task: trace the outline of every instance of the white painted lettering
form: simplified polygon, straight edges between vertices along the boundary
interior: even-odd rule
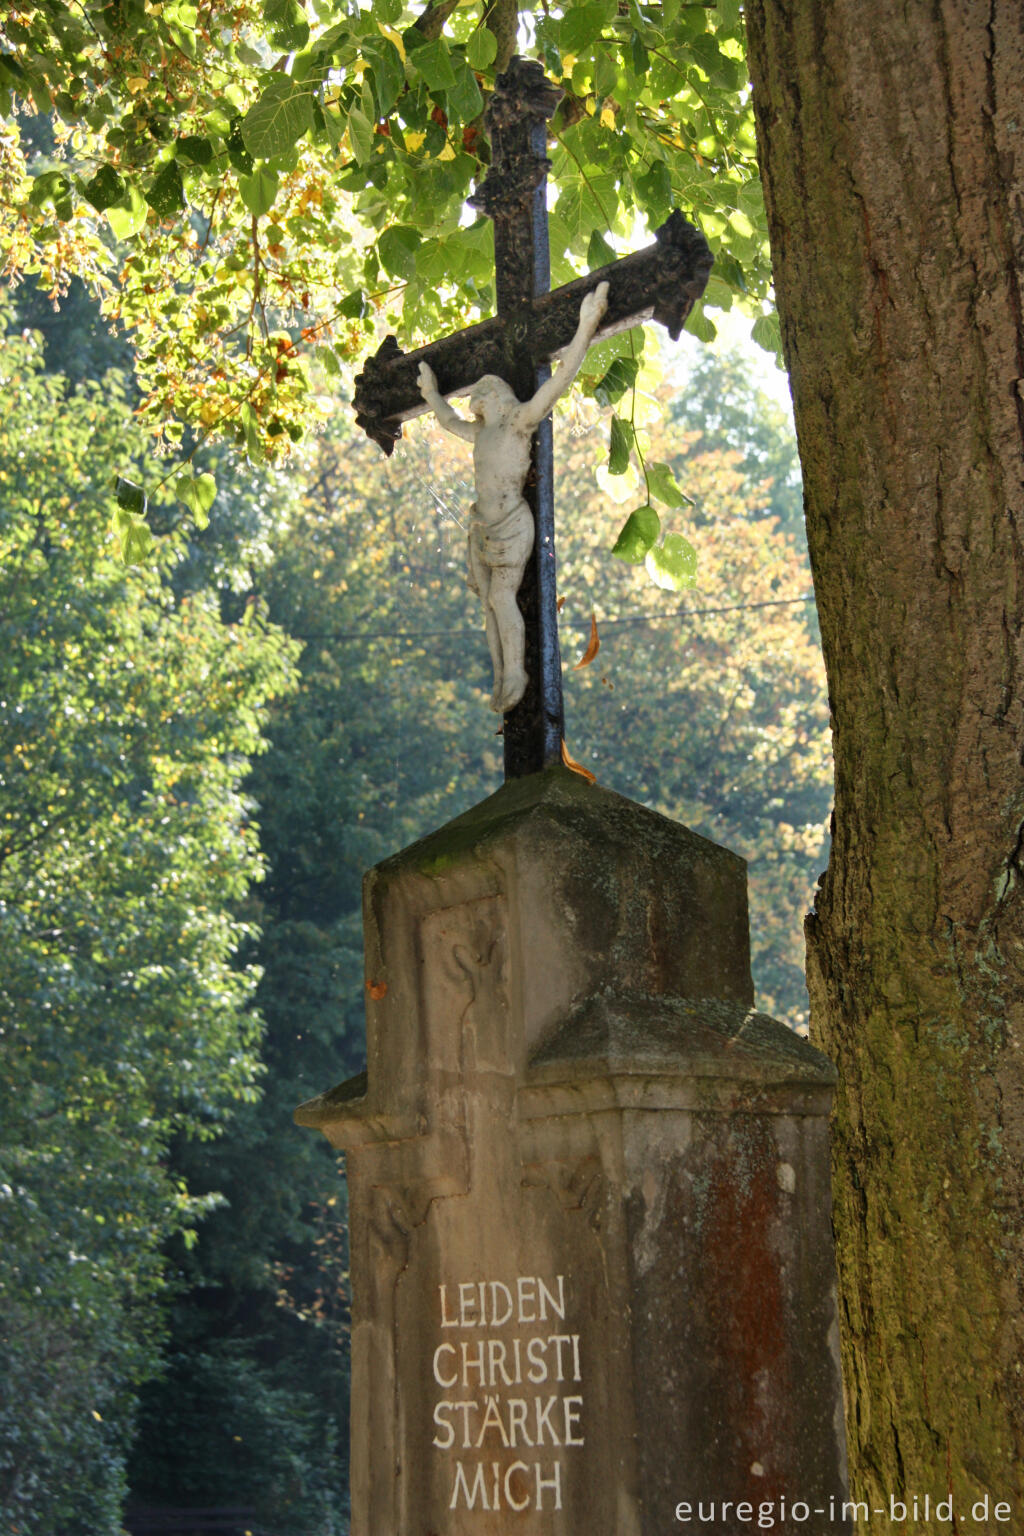
[[[440,1439],[436,1433],[433,1439],[433,1445],[439,1449],[445,1450],[451,1448],[454,1443],[455,1435],[454,1427],[450,1421],[443,1416],[455,1405],[443,1400],[434,1405],[434,1424],[441,1430],[445,1432],[446,1438]]]
[[[575,1436],[573,1431],[579,1424],[583,1401],[582,1395],[562,1398],[564,1417],[564,1445],[581,1445],[585,1444],[583,1435]]]
[[[474,1370],[479,1373],[478,1386],[482,1387],[487,1384],[485,1376],[484,1343],[481,1339],[476,1345],[472,1346],[465,1342],[461,1343],[462,1361],[462,1372],[461,1377],[463,1386],[470,1386],[469,1373]],[[474,1348],[476,1352],[476,1359],[470,1359],[470,1352]]]
[[[437,1384],[445,1388],[450,1388],[456,1384],[458,1377],[457,1369],[453,1375],[449,1378],[442,1377],[440,1373],[440,1357],[444,1351],[456,1355],[455,1345],[448,1343],[443,1343],[434,1351],[433,1364],[433,1370],[434,1378]]]
[[[441,1311],[441,1327],[454,1327],[458,1326],[457,1319],[448,1317],[447,1312],[447,1296],[446,1298],[447,1286],[441,1283],[439,1287]]]
[[[549,1338],[549,1343],[555,1346],[556,1358],[556,1380],[561,1383],[564,1379],[562,1360],[562,1345],[571,1345],[572,1340],[570,1335],[554,1335]]]
[[[509,1446],[509,1438],[499,1411],[498,1400],[495,1396],[489,1395],[486,1400],[486,1406],[482,1423],[476,1442],[476,1448],[480,1448],[488,1431],[497,1428],[500,1433],[502,1441],[505,1447]]]
[[[534,1384],[542,1384],[548,1379],[547,1363],[544,1359],[545,1340],[536,1336],[527,1342],[527,1356],[531,1368],[527,1373],[527,1379]]]
[[[475,1508],[477,1495],[479,1494],[482,1508],[487,1511],[489,1507],[482,1463],[476,1465],[472,1490],[471,1490],[461,1461],[457,1461],[454,1487],[449,1508],[454,1509],[458,1507],[460,1487],[465,1498],[467,1508],[471,1509]]]
[[[488,1349],[489,1385],[493,1386],[497,1384],[497,1372],[500,1371],[504,1384],[508,1386],[517,1384],[518,1378],[509,1375],[506,1368],[506,1356],[507,1352],[505,1343],[499,1339],[490,1338],[487,1342]]]
[[[500,1281],[490,1281],[491,1311],[490,1324],[494,1327],[501,1327],[511,1319],[513,1311],[513,1298],[510,1289]],[[503,1313],[499,1315],[498,1295],[500,1291],[505,1309]]]
[[[561,1444],[556,1431],[551,1422],[550,1415],[559,1401],[557,1396],[551,1395],[542,1408],[542,1399],[539,1395],[534,1399],[536,1422],[537,1445],[544,1445],[543,1431],[546,1426],[551,1438],[551,1443],[557,1446]]]
[[[461,1327],[470,1327],[475,1325],[477,1321],[475,1310],[477,1302],[476,1289],[473,1282],[462,1282],[458,1287],[460,1309],[459,1314],[459,1323]]]
[[[488,1512],[563,1509],[562,1460],[503,1460],[478,1461],[470,1452],[482,1455],[584,1446],[582,1388],[563,1396],[565,1382],[582,1382],[581,1334],[540,1331],[543,1324],[566,1318],[566,1276],[521,1275],[509,1280],[450,1281],[438,1287],[441,1328],[477,1332],[476,1340],[440,1341],[432,1354],[432,1375],[441,1399],[433,1405],[432,1447],[445,1454],[460,1448],[466,1459],[455,1461],[449,1509]],[[506,1395],[526,1383],[545,1390],[518,1396]],[[690,1520],[693,1506],[679,1505],[676,1520]],[[462,1387],[462,1398],[443,1395]],[[548,1387],[558,1383],[560,1391],[549,1394]]]
[[[526,1427],[526,1418],[528,1405],[526,1400],[521,1398],[509,1399],[509,1430],[512,1448],[518,1446],[517,1433],[521,1435],[524,1443],[531,1447],[535,1444]]]
[[[462,1445],[464,1449],[469,1449],[470,1443],[468,1424],[469,1412],[477,1407],[477,1404],[471,1401],[462,1401],[458,1402],[453,1402],[450,1406],[456,1411],[461,1411],[463,1415],[463,1438]]]
[[[531,1501],[529,1493],[521,1500],[516,1501],[512,1491],[512,1478],[514,1473],[518,1472],[529,1473],[529,1467],[521,1461],[516,1461],[510,1465],[505,1474],[504,1481],[504,1491],[505,1501],[511,1509],[518,1512],[529,1508]]]
[[[538,1462],[535,1467],[536,1479],[536,1496],[535,1507],[540,1511],[543,1507],[543,1489],[554,1489],[555,1498],[554,1509],[561,1510],[562,1506],[560,1474],[561,1470],[560,1463],[556,1462],[551,1465],[554,1476],[550,1479],[542,1479],[541,1472],[541,1467]]]
[[[560,1320],[565,1320],[565,1313],[564,1276],[559,1275],[555,1278],[558,1289],[558,1301],[545,1284],[542,1278],[537,1277],[541,1321],[547,1321],[547,1305],[550,1305],[552,1310]]]

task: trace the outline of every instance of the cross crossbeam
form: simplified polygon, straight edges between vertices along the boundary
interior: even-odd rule
[[[703,236],[676,210],[658,230],[653,244],[534,299],[535,362],[548,365],[575,334],[581,299],[601,281],[609,282],[608,308],[594,343],[653,319],[663,325],[675,341],[695,302],[701,297],[711,268],[711,255]],[[358,424],[389,456],[401,435],[402,424],[428,410],[416,381],[419,363],[429,361],[443,396],[463,394],[478,379],[489,372],[504,376],[504,320],[496,316],[412,351],[402,352],[394,336],[388,336],[357,378],[353,404]]]
[[[485,375],[497,375],[526,403],[550,374],[549,364],[576,334],[582,300],[603,282],[608,286],[606,310],[594,341],[654,318],[666,326],[674,340],[706,285],[713,259],[704,237],[676,211],[657,232],[654,244],[550,292],[546,199],[547,123],[562,95],[536,62],[516,57],[499,78],[485,114],[492,148],[491,167],[471,201],[495,222],[496,317],[405,354],[391,335],[356,379],[354,406],[358,423],[389,455],[401,435],[403,422],[429,409],[418,383],[421,363],[430,366],[441,396],[464,394]],[[517,595],[525,629],[526,692],[504,718],[505,778],[522,777],[560,760],[564,731],[555,585],[552,428],[549,414],[533,434],[531,466],[521,493],[535,522],[533,550]]]

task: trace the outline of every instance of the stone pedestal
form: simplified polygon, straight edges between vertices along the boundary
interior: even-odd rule
[[[829,1207],[827,1120],[834,1072],[827,1060],[781,1025],[752,1010],[744,863],[733,854],[640,807],[558,768],[510,784],[468,814],[371,871],[365,885],[369,1073],[307,1103],[295,1115],[348,1153],[353,1313],[352,1536],[667,1536],[671,1532],[841,1532],[845,1474]]]

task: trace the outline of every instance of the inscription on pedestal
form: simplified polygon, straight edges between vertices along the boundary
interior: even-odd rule
[[[449,1509],[531,1511],[562,1510],[566,1457],[585,1444],[583,1425],[584,1402],[580,1336],[567,1321],[567,1288],[564,1274],[547,1279],[532,1274],[500,1279],[444,1282],[438,1285],[438,1320],[442,1336],[432,1355],[432,1376],[438,1394],[433,1409],[433,1446],[450,1469]]]

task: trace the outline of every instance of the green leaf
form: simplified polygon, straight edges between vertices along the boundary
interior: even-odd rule
[[[111,165],[104,165],[92,179],[82,187],[83,195],[98,212],[104,212],[123,199],[127,191],[127,184]]]
[[[464,123],[472,122],[483,110],[483,99],[473,71],[465,63],[458,68],[455,84],[446,91],[449,118]]]
[[[482,71],[487,69],[495,60],[497,53],[497,39],[494,33],[481,23],[469,38],[466,50],[467,61],[473,70]]]
[[[634,439],[634,432],[632,426],[614,414],[611,421],[609,462],[607,466],[611,475],[620,475],[625,473],[629,466],[631,450]]]
[[[60,172],[48,171],[34,178],[30,195],[30,201],[34,206],[41,207],[47,202],[52,202],[58,220],[66,222],[73,217],[73,206],[71,196],[72,187],[67,177]]]
[[[315,348],[315,355],[322,368],[330,377],[335,378],[340,375],[340,363],[335,353],[331,347],[326,345],[320,345]]]
[[[703,295],[703,302],[706,306],[725,311],[731,309],[733,298],[733,291],[717,272],[712,272],[707,282]]]
[[[175,492],[178,497],[192,512],[197,526],[204,530],[208,525],[210,508],[215,500],[217,488],[214,476],[208,472],[194,477],[187,475],[179,476],[175,482]]]
[[[348,115],[348,134],[353,155],[359,165],[364,164],[371,157],[374,147],[374,128],[364,112],[358,107],[353,106]]]
[[[240,407],[239,418],[245,434],[246,450],[248,457],[252,463],[260,465],[266,462],[266,453],[257,415],[251,404],[246,402]]]
[[[381,263],[386,271],[392,275],[407,279],[413,277],[415,270],[415,252],[421,241],[421,234],[409,225],[394,225],[383,231],[378,240],[378,251]]]
[[[364,52],[373,65],[372,84],[378,116],[385,119],[397,101],[405,86],[405,69],[399,52],[390,40],[382,38],[364,46]]]
[[[618,191],[614,174],[603,173],[588,173],[586,180],[580,179],[565,186],[558,198],[556,209],[569,234],[571,246],[581,252],[588,248],[589,238],[595,227],[605,228],[614,215],[618,201]]]
[[[118,545],[119,556],[124,564],[129,565],[146,563],[152,553],[153,545],[152,533],[145,521],[120,508],[115,513],[113,526]]]
[[[660,222],[668,215],[672,201],[672,184],[669,169],[663,160],[655,160],[646,172],[633,176],[633,182],[641,207],[655,221]]]
[[[246,175],[251,174],[254,168],[254,161],[252,156],[246,148],[242,133],[242,117],[237,114],[231,119],[229,132],[226,142],[230,162],[236,171]]]
[[[559,32],[559,45],[563,54],[567,53],[577,55],[585,51],[601,33],[605,24],[605,8],[595,3],[581,6],[574,6],[563,18]]]
[[[631,33],[630,42],[630,57],[633,70],[635,74],[642,77],[646,75],[650,61],[647,49],[640,34],[635,30]]]
[[[241,121],[241,136],[248,154],[260,159],[270,159],[286,153],[313,125],[313,97],[308,88],[297,84],[284,75],[274,74],[257,101]]]
[[[604,236],[599,230],[595,229],[591,234],[588,246],[587,259],[588,267],[592,270],[616,261],[616,254]]]
[[[161,220],[177,218],[184,205],[184,192],[181,171],[176,162],[172,160],[166,163],[145,192],[146,200]]]
[[[115,496],[119,508],[130,513],[143,516],[147,509],[147,497],[142,487],[122,477],[117,477],[115,481]]]
[[[658,461],[647,461],[645,466],[648,492],[649,496],[673,507],[681,507],[693,502],[679,488],[668,464]]]
[[[765,350],[781,356],[781,332],[777,313],[773,313],[759,316],[754,322],[751,328],[751,335],[754,342]]]
[[[617,87],[619,72],[617,64],[608,49],[602,46],[594,51],[594,85],[597,96],[602,99],[613,95]]]
[[[707,317],[702,304],[698,303],[694,307],[686,322],[685,329],[706,343],[715,340],[717,334],[717,329],[711,320]]]
[[[626,392],[634,386],[639,369],[639,359],[631,357],[619,357],[614,359],[603,377],[594,388],[593,397],[603,406],[611,406],[618,402]]]
[[[742,266],[736,258],[730,255],[719,253],[715,259],[715,270],[720,277],[734,290],[746,295],[747,285]]]
[[[743,184],[739,190],[738,196],[741,206],[756,219],[764,219],[764,206],[763,187],[759,177],[755,176]]]
[[[429,288],[438,289],[453,276],[453,264],[445,241],[427,237],[418,248],[415,257],[415,268],[417,276],[425,282]]]
[[[669,533],[661,545],[651,548],[646,554],[644,563],[651,579],[658,587],[668,590],[683,590],[696,585],[697,553],[693,545],[679,534]]]
[[[136,564],[145,562],[153,549],[153,536],[144,516],[147,506],[147,499],[142,487],[119,476],[115,483],[115,495],[117,503],[112,525],[117,542],[120,558],[124,564]]]
[[[346,129],[346,120],[332,107],[322,106],[314,102],[314,128],[316,136],[325,138],[332,149],[338,149],[343,142]]]
[[[139,233],[145,226],[148,214],[148,206],[145,199],[135,186],[128,184],[125,198],[121,203],[106,210],[106,216],[115,237],[118,241],[127,239]]]
[[[260,217],[266,214],[274,204],[278,188],[279,178],[278,173],[265,165],[258,166],[251,177],[239,177],[239,191],[244,204],[254,216]]]
[[[266,0],[263,9],[269,30],[270,40],[274,46],[288,52],[293,52],[304,48],[309,41],[310,31],[309,24],[302,6],[297,0]]]
[[[447,45],[442,37],[417,49],[409,55],[409,61],[422,77],[431,91],[446,90],[456,85],[456,77]]]
[[[344,298],[338,306],[338,313],[347,318],[363,318],[367,311],[367,307],[362,290],[355,290]]]
[[[644,505],[632,512],[625,523],[611,552],[614,557],[631,564],[641,565],[658,537],[661,525],[658,513],[649,505]]]
[[[393,25],[400,19],[403,9],[403,0],[376,0],[374,7],[374,14],[386,24]]]
[[[213,146],[207,138],[201,135],[186,135],[177,141],[175,148],[177,157],[185,159],[194,164],[205,167],[213,162]]]

